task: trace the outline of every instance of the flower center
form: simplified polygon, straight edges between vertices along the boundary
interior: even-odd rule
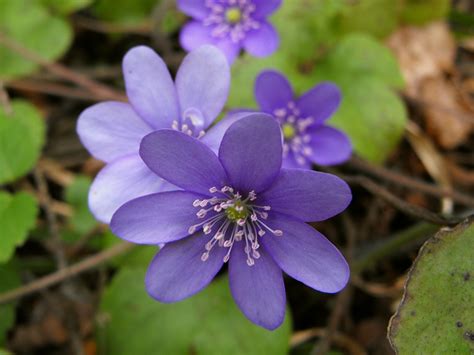
[[[175,120],[172,123],[172,129],[182,132],[190,136],[200,138],[205,135],[204,126],[204,119],[202,113],[198,110],[194,108],[189,108],[184,111],[181,121]]]
[[[283,134],[285,140],[290,140],[295,137],[296,133],[296,130],[293,124],[288,123],[284,123],[282,126],[282,130]]]
[[[286,157],[291,153],[298,164],[304,166],[310,162],[309,157],[313,152],[311,147],[309,145],[311,138],[307,131],[309,127],[313,125],[314,121],[313,117],[301,117],[301,113],[294,102],[289,102],[286,106],[275,110],[273,113],[280,124],[284,138],[283,149],[283,156]]]
[[[209,8],[209,14],[203,21],[203,25],[212,27],[211,32],[211,36],[218,39],[226,38],[228,37],[233,43],[238,43],[244,39],[248,31],[260,28],[260,23],[252,17],[252,15],[256,8],[252,0],[209,0],[205,2],[207,8]]]
[[[262,206],[257,204],[257,194],[253,191],[249,192],[245,200],[239,192],[235,192],[233,188],[228,186],[218,189],[214,186],[209,190],[213,197],[202,200],[198,199],[193,202],[193,206],[200,209],[196,214],[199,219],[205,219],[201,222],[190,227],[188,231],[191,235],[201,228],[206,236],[212,234],[212,238],[206,243],[205,250],[201,257],[201,261],[206,261],[215,245],[228,249],[223,262],[229,261],[232,249],[236,243],[241,243],[247,256],[247,264],[250,266],[254,265],[256,259],[260,257],[258,250],[260,246],[259,239],[269,232],[276,236],[281,236],[283,232],[277,229],[273,229],[267,225],[268,212],[272,208],[269,206]]]
[[[242,13],[240,9],[241,8],[235,7],[230,7],[232,8],[228,8],[225,13],[225,17],[228,23],[236,25],[240,21],[242,17]]]

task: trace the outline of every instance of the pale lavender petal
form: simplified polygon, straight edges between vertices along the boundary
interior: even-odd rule
[[[111,223],[111,229],[116,235],[125,240],[139,244],[149,244],[156,245],[162,243],[166,243],[182,239],[190,234],[188,231],[191,226],[203,222],[195,214],[200,210],[192,205],[195,200],[205,198],[201,195],[184,191],[171,191],[147,195],[130,201],[118,209],[113,216]]]
[[[209,9],[206,5],[206,0],[178,0],[177,5],[180,11],[181,11],[187,15],[192,17],[196,19],[203,19],[209,14]]]
[[[279,38],[278,34],[272,25],[266,22],[260,22],[260,27],[257,29],[249,31],[243,41],[243,46],[245,50],[251,54],[256,57],[263,57],[268,56],[274,52],[278,48],[279,44]]]
[[[181,109],[181,116],[186,122],[187,110],[191,109],[197,110],[203,115],[204,122],[192,122],[197,129],[202,130],[207,128],[221,112],[227,99],[230,83],[230,69],[226,58],[218,48],[210,45],[206,45],[198,48],[187,55],[183,61],[178,71],[176,78],[176,88]]]
[[[211,35],[211,28],[202,24],[202,22],[196,21],[190,21],[182,27],[179,40],[181,46],[187,51],[191,51],[203,45],[208,44],[214,44],[215,42],[214,38]]]
[[[223,137],[228,128],[235,122],[242,118],[246,117],[251,113],[255,113],[255,111],[250,111],[248,112],[240,112],[230,113],[225,117],[209,129],[206,133],[201,139],[201,141],[217,154]]]
[[[134,154],[117,160],[106,165],[98,174],[93,182],[89,191],[89,207],[94,216],[103,223],[109,223],[114,212],[122,205],[128,201],[141,196],[162,191],[173,190],[177,190],[178,188],[165,181],[148,169],[140,158],[138,154]]]
[[[315,120],[314,124],[319,124],[330,118],[332,114],[336,111],[339,106],[341,99],[341,93],[339,89],[335,84],[327,82],[319,84],[301,96],[297,101],[297,106],[301,112],[301,117],[311,117]]]
[[[149,267],[146,278],[146,288],[148,293],[158,301],[167,303],[179,301],[192,295],[200,291],[209,284],[221,268],[223,264],[223,259],[227,249],[218,247],[212,249],[209,258],[205,261],[200,260],[202,255],[206,250],[204,245],[209,241],[209,237],[199,232],[194,235],[176,242],[167,244],[161,249],[153,260]]]
[[[233,247],[229,263],[229,280],[231,292],[235,301],[246,317],[256,324],[270,330],[275,329],[281,325],[284,319],[286,298],[282,272],[279,267],[268,253],[263,248],[259,248],[260,258],[255,260],[255,265],[249,266],[246,261],[247,256],[244,250],[245,242],[241,241],[236,243]]]
[[[137,46],[128,51],[123,60],[123,68],[127,95],[135,111],[155,129],[167,128],[171,127],[174,120],[179,120],[178,101],[174,84],[170,74],[165,63],[151,48],[144,46]]]
[[[305,159],[303,164],[299,163],[292,152],[289,152],[288,155],[283,158],[282,163],[282,168],[291,169],[311,169],[311,167],[312,163],[309,161]]]
[[[352,147],[351,142],[348,136],[340,130],[327,126],[320,126],[308,131],[308,134],[312,137],[309,146],[311,147],[312,151],[310,158],[314,163],[321,165],[331,165],[343,163],[350,158],[352,151]]]
[[[234,42],[228,37],[227,37],[223,39],[212,44],[214,45],[220,49],[225,55],[226,56],[229,63],[232,64],[238,56],[241,50],[241,44],[239,43]]]
[[[180,187],[185,190],[191,191],[208,195],[210,187],[215,187],[220,188],[227,185],[227,177],[225,171],[216,155],[207,146],[196,139],[178,131],[170,130],[160,130],[147,135],[142,141],[140,149],[140,155],[147,166],[158,175],[175,185]]]
[[[263,245],[283,271],[295,279],[318,291],[329,293],[334,293],[343,289],[349,280],[350,272],[348,264],[337,248],[320,233],[313,228],[306,224],[290,217],[274,212],[270,215],[267,221],[268,225],[275,229],[279,229],[284,232],[282,236],[276,236],[269,234],[264,235],[261,239]]]
[[[273,70],[266,70],[259,74],[255,82],[255,97],[262,111],[273,114],[276,109],[285,108],[289,102],[293,100],[293,92],[290,82],[280,72]]]
[[[252,14],[253,17],[258,18],[263,18],[271,14],[275,11],[281,6],[282,0],[253,0],[253,4],[254,4],[256,8],[254,12]]]
[[[92,106],[83,111],[80,116],[77,123],[77,131],[82,143],[95,158],[108,162],[127,155],[138,153],[140,142],[143,137],[152,131],[151,127],[137,115],[133,109],[129,104],[118,102],[104,102]]]
[[[252,191],[259,192],[270,186],[280,171],[282,156],[282,138],[279,125],[273,117],[265,114],[252,114],[232,124],[223,137],[219,152],[219,158],[227,173],[232,187],[243,193]]]
[[[271,206],[271,211],[279,212],[296,218],[300,220],[309,222],[325,220],[338,214],[346,209],[352,198],[351,191],[347,183],[335,175],[302,169],[282,169],[280,174],[272,186],[259,196],[259,204],[267,205]]]

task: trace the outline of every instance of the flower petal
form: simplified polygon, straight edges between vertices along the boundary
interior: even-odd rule
[[[324,82],[316,86],[301,96],[297,101],[297,106],[301,112],[301,117],[313,117],[315,124],[319,124],[330,118],[332,114],[336,111],[339,106],[341,99],[341,93],[339,89],[334,83]]]
[[[89,208],[97,219],[104,223],[109,223],[114,212],[124,203],[140,196],[167,190],[176,190],[177,188],[157,176],[145,166],[137,153],[117,160],[106,165],[98,174],[93,182],[89,191]]]
[[[340,291],[345,287],[349,279],[350,271],[347,262],[336,247],[320,233],[308,225],[285,215],[275,213],[271,213],[268,219],[268,225],[273,228],[283,230],[283,236],[275,236],[268,234],[261,238],[262,243],[266,249],[272,256],[275,261],[288,275],[312,288],[322,292],[333,293]]]
[[[128,51],[123,60],[123,68],[127,95],[135,111],[155,129],[165,128],[169,128],[174,120],[179,120],[178,102],[175,87],[173,81],[164,61],[150,48],[145,46],[137,46]]]
[[[234,245],[232,251],[229,263],[229,279],[231,292],[235,301],[243,313],[248,318],[254,323],[267,329],[272,330],[280,326],[284,319],[286,298],[283,277],[281,270],[268,253],[262,248],[258,249],[261,255],[259,259],[256,258],[254,266],[249,266],[246,262],[247,255],[244,251],[244,242],[242,241]]]
[[[258,197],[260,206],[262,204],[270,206],[271,210],[291,216],[300,220],[309,222],[316,221],[321,221],[330,218],[346,209],[352,198],[351,191],[347,183],[335,175],[302,169],[282,169],[280,174],[273,185]]]
[[[203,221],[196,216],[197,208],[193,206],[193,202],[197,199],[202,199],[204,196],[184,191],[170,191],[168,192],[156,193],[137,198],[126,203],[117,210],[113,216],[111,226],[112,232],[121,238],[134,243],[141,244],[156,244],[173,242],[189,235],[188,231],[191,226]]]
[[[209,9],[206,5],[206,0],[178,0],[177,5],[180,11],[181,11],[187,15],[192,17],[196,19],[203,19],[209,14]]]
[[[210,187],[215,187],[219,188],[226,185],[227,181],[227,176],[218,158],[207,146],[196,139],[178,131],[168,130],[160,130],[147,135],[142,141],[140,148],[140,155],[147,166],[159,176],[165,179],[171,183],[185,190],[208,195]]]
[[[110,162],[118,158],[138,152],[140,142],[143,137],[152,131],[152,128],[140,118],[129,104],[118,102],[104,102],[92,106],[83,111],[80,116],[77,123],[77,131],[82,143],[94,157],[106,162]]]
[[[178,95],[180,106],[182,111],[181,115],[185,120],[185,111],[191,108],[199,110],[205,120],[196,127],[203,130],[209,126],[220,113],[223,108],[228,96],[230,81],[230,69],[226,58],[218,48],[210,45],[206,45],[198,48],[187,55],[183,61],[178,71],[176,78],[176,88]]]
[[[268,56],[274,52],[278,48],[279,44],[279,38],[278,34],[272,25],[267,22],[261,22],[259,28],[254,30],[249,31],[243,41],[243,45],[244,49],[252,55],[256,57],[263,57]]]
[[[269,113],[273,115],[275,110],[278,109],[285,108],[289,102],[293,100],[293,92],[290,82],[280,72],[273,70],[268,70],[260,72],[255,82],[255,97],[262,111]]]
[[[293,152],[289,152],[283,159],[282,164],[282,168],[289,169],[311,169],[311,162],[305,159],[303,164],[297,161],[295,156]]]
[[[213,151],[217,154],[223,137],[228,128],[235,122],[242,118],[246,117],[251,113],[256,113],[253,111],[251,112],[242,112],[230,113],[225,117],[209,129],[206,133],[200,140],[209,147]]]
[[[192,295],[198,292],[210,283],[221,268],[223,264],[223,259],[226,252],[226,248],[214,248],[206,261],[201,261],[201,256],[205,250],[205,244],[209,241],[209,237],[201,233],[197,233],[189,237],[176,242],[167,244],[161,249],[153,260],[149,267],[146,278],[146,287],[149,294],[158,301],[167,303],[179,301]]]
[[[314,130],[308,132],[311,136],[311,140],[309,144],[313,152],[310,157],[313,162],[320,165],[331,165],[343,163],[350,158],[352,151],[352,147],[351,142],[348,136],[340,130],[327,126],[322,126],[318,127],[315,127]]]
[[[179,39],[181,47],[182,47],[187,51],[191,51],[203,45],[208,44],[214,44],[215,41],[211,35],[211,31],[210,27],[202,25],[202,22],[196,21],[190,21],[183,26],[181,30]]]
[[[252,191],[259,192],[270,186],[280,171],[282,158],[282,138],[280,128],[278,124],[271,116],[264,114],[252,114],[232,124],[226,132],[222,140],[219,150],[219,158],[226,171],[233,188],[243,193]]]
[[[253,0],[253,4],[254,4],[256,8],[254,12],[252,14],[253,17],[258,18],[263,18],[269,15],[275,11],[281,6],[282,0]]]

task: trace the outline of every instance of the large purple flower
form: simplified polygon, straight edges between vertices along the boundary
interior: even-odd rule
[[[349,275],[348,265],[338,249],[322,235],[304,222],[325,220],[343,211],[350,204],[351,192],[346,183],[334,175],[301,169],[281,169],[282,155],[282,140],[280,127],[268,114],[249,114],[232,124],[225,133],[217,155],[206,146],[194,138],[172,130],[162,130],[150,134],[143,139],[140,149],[140,155],[151,170],[163,178],[180,187],[183,191],[157,193],[135,199],[125,204],[114,214],[111,225],[113,232],[125,240],[141,244],[153,244],[166,243],[151,263],[146,278],[146,287],[150,295],[161,302],[175,302],[195,294],[211,282],[225,262],[229,262],[230,289],[236,302],[244,314],[255,323],[268,329],[275,329],[283,322],[285,311],[285,294],[282,270],[294,278],[319,291],[331,293],[338,292],[346,285]]]
[[[283,167],[294,168],[311,168],[312,163],[323,165],[332,165],[342,163],[350,157],[352,148],[349,138],[341,131],[325,124],[339,106],[341,99],[341,95],[337,86],[329,82],[321,83],[299,97],[295,97],[290,83],[281,73],[271,70],[261,72],[255,81],[255,96],[261,110],[274,116],[280,124],[284,136],[283,153]]]
[[[124,57],[123,68],[127,95],[131,103],[111,102],[99,103],[85,110],[79,117],[77,129],[81,141],[93,156],[108,163],[97,176],[91,187],[89,194],[89,206],[96,218],[105,223],[109,223],[114,212],[124,203],[134,198],[156,192],[177,188],[158,177],[145,166],[138,153],[141,139],[151,132],[165,128],[172,128],[203,140],[207,144],[217,150],[227,122],[214,127],[204,136],[205,130],[221,112],[227,98],[230,81],[230,70],[226,58],[216,47],[204,46],[190,53],[184,60],[177,74],[175,83],[162,59],[150,48],[141,46],[131,49]]]
[[[277,49],[279,42],[278,36],[274,28],[265,18],[272,13],[280,6],[282,0],[177,0],[180,10],[195,19],[183,27],[180,36],[180,41],[183,48],[189,51],[203,44],[212,44],[220,48],[226,55],[231,64],[242,48],[256,57],[268,56]]]

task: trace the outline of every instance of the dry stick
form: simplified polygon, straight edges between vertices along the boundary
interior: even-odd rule
[[[48,224],[48,226],[53,244],[50,251],[52,252],[56,259],[59,268],[62,269],[67,266],[67,262],[60,233],[56,215],[51,206],[51,197],[50,197],[46,180],[43,174],[37,166],[33,171],[33,175],[38,189],[39,194],[44,202],[43,206]]]
[[[410,204],[399,198],[372,180],[364,176],[352,176],[339,174],[339,176],[351,184],[355,184],[359,185],[375,195],[381,198],[402,212],[415,218],[424,220],[435,224],[442,225],[452,226],[457,224],[464,220],[464,218],[454,217],[445,217],[418,206]]]
[[[28,60],[38,64],[50,72],[56,75],[74,83],[88,90],[103,99],[110,99],[122,101],[126,101],[125,95],[114,90],[105,85],[90,79],[89,78],[70,69],[58,63],[54,63],[47,60],[40,55],[32,51],[8,36],[4,33],[0,31],[0,44],[3,45]]]
[[[348,354],[355,355],[363,355],[367,354],[360,344],[351,338],[344,334],[337,332],[333,334],[334,341],[338,346],[347,350]],[[322,328],[313,328],[308,330],[299,331],[293,334],[290,340],[290,346],[295,347],[307,341],[312,338],[325,336],[327,331]]]
[[[55,83],[45,82],[33,80],[20,79],[22,80],[11,81],[6,84],[9,88],[33,92],[38,92],[44,94],[55,96],[63,97],[80,100],[89,101],[100,101],[102,97],[100,97],[82,89],[74,88],[59,84]]]
[[[450,198],[454,201],[469,207],[474,207],[474,198],[468,196],[458,192],[446,189],[440,188],[433,184],[427,183],[379,166],[375,166],[359,158],[352,158],[349,164],[352,166],[369,174],[393,183],[423,192],[441,198],[446,197]]]
[[[31,294],[54,285],[79,274],[92,269],[111,259],[132,249],[134,245],[127,242],[122,242],[100,253],[85,259],[82,261],[55,272],[30,283],[8,292],[0,294],[0,304],[4,304]]]

